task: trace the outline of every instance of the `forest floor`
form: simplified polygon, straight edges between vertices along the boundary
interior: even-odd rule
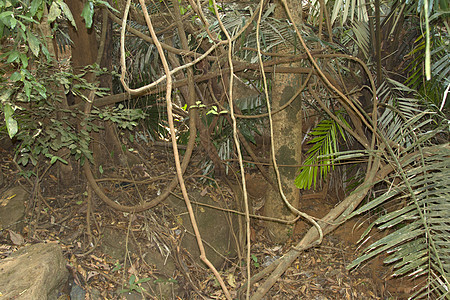
[[[209,270],[203,266],[184,263],[182,258],[190,255],[178,242],[176,219],[171,213],[171,209],[164,202],[148,212],[129,214],[115,211],[94,196],[89,225],[87,221],[86,184],[82,174],[74,185],[66,189],[61,188],[56,177],[50,172],[40,184],[41,192],[45,200],[40,211],[28,209],[26,225],[21,233],[26,243],[57,242],[63,248],[71,275],[71,284],[79,286],[83,298],[72,295],[72,299],[156,299],[164,297],[168,299],[224,299],[223,293]],[[266,295],[266,299],[408,299],[413,283],[407,279],[389,278],[390,270],[379,258],[350,271],[345,268],[367,244],[359,248],[357,241],[368,225],[367,217],[357,220],[350,220],[326,237],[321,245],[302,253]],[[271,242],[261,221],[252,220],[252,274],[256,274],[275,259],[283,255],[305,233],[306,225],[300,225],[295,228],[289,242],[284,245],[278,245]],[[157,275],[163,271],[145,261],[145,246],[155,242],[173,258],[175,267],[170,278],[162,280]],[[239,297],[237,292],[245,280],[245,266],[232,259],[222,265],[221,273],[234,299]],[[18,172],[12,161],[12,153],[3,151],[1,165],[7,186],[23,185],[31,193],[32,189]],[[126,203],[136,197],[136,189],[112,182],[104,181],[101,186],[112,199],[120,199]],[[336,204],[312,198],[302,203],[302,207],[307,213],[320,217]],[[151,176],[169,170],[170,152],[166,149],[152,157],[152,170],[145,170]],[[112,239],[124,246],[121,259],[113,258],[102,245],[112,229],[121,233]],[[5,231],[0,236],[0,258],[21,246],[15,244]],[[186,176],[188,185],[214,193],[218,188],[203,182],[188,171]],[[146,186],[141,192],[150,197],[157,195],[171,177],[167,177]],[[104,176],[126,176],[127,169],[111,168],[105,170]],[[249,183],[249,194],[261,193],[260,185]],[[131,244],[140,245],[140,251],[130,252]],[[150,239],[149,231],[160,237],[158,242]],[[252,292],[260,285],[262,281],[253,286]],[[30,205],[37,204],[31,197]]]

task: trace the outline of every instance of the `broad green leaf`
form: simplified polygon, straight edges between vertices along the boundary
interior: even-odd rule
[[[81,15],[84,19],[86,24],[86,28],[91,28],[93,20],[94,11],[94,7],[93,2],[89,1],[85,4],[85,5],[81,14]]]
[[[15,21],[14,16],[12,11],[6,11],[2,13],[0,13],[0,22],[7,26],[8,27],[12,29],[15,27]]]
[[[50,8],[48,15],[48,22],[51,23],[57,19],[61,14],[61,10],[59,6],[56,2],[53,2]]]
[[[10,52],[7,60],[7,63],[11,63],[16,61],[19,58],[20,52],[16,50]]]
[[[30,14],[32,17],[35,16],[36,13],[41,6],[42,2],[42,0],[33,0],[30,7]]]
[[[26,54],[25,53],[21,53],[20,56],[19,55],[22,65],[23,68],[27,68],[28,64],[28,58]]]
[[[28,81],[24,81],[24,90],[25,94],[29,99],[31,95],[32,86],[30,82]]]
[[[61,0],[58,0],[58,3],[63,12],[66,17],[71,23],[74,28],[77,29],[77,27],[73,16],[68,5]]]
[[[36,37],[31,31],[27,30],[27,36],[28,44],[33,54],[37,57],[38,57],[40,48],[40,41]]]
[[[4,22],[4,19],[9,18],[13,15],[13,12],[11,11],[6,11],[1,13],[0,14],[0,21]]]
[[[15,136],[18,131],[18,126],[17,122],[13,117],[14,111],[10,104],[5,104],[3,107],[5,123],[9,136],[11,139]]]
[[[18,72],[14,72],[10,77],[10,79],[13,83],[14,82],[18,81],[22,79],[22,75]]]

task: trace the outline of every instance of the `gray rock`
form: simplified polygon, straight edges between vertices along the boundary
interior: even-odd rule
[[[207,258],[216,268],[220,269],[225,261],[225,257],[232,258],[237,256],[235,240],[233,236],[233,230],[235,236],[238,236],[237,221],[234,215],[227,216],[227,212],[207,207],[197,205],[193,203],[194,212],[200,233],[203,240]],[[185,228],[186,232],[182,233],[183,237],[181,244],[192,256],[199,264],[204,265],[200,258],[200,253],[196,239],[193,234],[193,228],[184,201],[169,195],[168,201],[169,205],[173,207],[174,211],[178,214],[180,225]],[[210,197],[206,195],[202,196],[198,191],[189,192],[190,200],[197,202],[219,207],[222,205],[216,202]],[[232,220],[232,226],[229,222],[230,217]]]

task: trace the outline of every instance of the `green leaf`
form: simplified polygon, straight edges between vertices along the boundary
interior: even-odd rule
[[[21,53],[20,56],[20,58],[22,65],[23,68],[27,68],[28,64],[28,58],[26,54],[25,53]]]
[[[93,22],[94,8],[93,2],[89,1],[85,4],[85,5],[81,14],[81,15],[84,19],[86,24],[86,28],[91,28]]]
[[[15,28],[17,21],[14,17],[13,15],[9,20],[10,22],[10,28],[13,29]]]
[[[13,14],[13,12],[11,11],[6,11],[1,13],[0,14],[0,21],[4,23],[4,19],[10,18]]]
[[[50,8],[48,15],[48,22],[51,23],[57,19],[61,14],[61,10],[59,6],[56,2],[53,2]]]
[[[62,10],[67,19],[69,20],[74,28],[77,29],[77,27],[73,16],[68,5],[61,0],[57,0],[59,1],[57,2]]]
[[[153,279],[150,278],[144,278],[139,280],[135,283],[139,284],[147,282]]]
[[[103,5],[109,9],[117,13],[119,13],[119,11],[111,6],[107,1],[97,0],[95,2],[96,5]]]
[[[32,18],[29,17],[24,15],[18,15],[16,16],[27,21],[31,23],[34,23],[39,24],[37,21]]]
[[[19,58],[20,52],[16,50],[10,52],[7,60],[7,63],[11,63],[16,61]]]
[[[10,104],[5,104],[3,108],[4,113],[5,125],[6,125],[9,136],[11,139],[15,136],[18,131],[18,125],[17,121],[13,118],[14,110],[11,106]]]
[[[30,14],[32,17],[35,16],[36,13],[41,6],[42,2],[42,0],[33,0],[30,7]]]
[[[40,42],[36,37],[31,31],[27,30],[26,35],[27,33],[27,36],[28,44],[33,54],[37,57],[38,57],[40,48]]]
[[[12,23],[13,21],[11,20],[15,20],[14,17],[13,12],[11,11],[7,11],[0,13],[0,22],[8,27],[12,29],[15,27],[15,22],[13,27]]]
[[[99,169],[100,174],[103,174],[104,171],[102,165],[101,166],[100,164]]]
[[[129,279],[129,284],[130,286],[134,285],[136,280],[136,276],[135,275],[131,275]]]
[[[22,79],[22,75],[18,72],[14,72],[10,77],[10,79],[13,83],[14,82],[18,81]]]

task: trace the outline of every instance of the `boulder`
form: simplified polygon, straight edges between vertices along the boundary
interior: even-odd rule
[[[49,244],[40,243],[23,247],[5,259],[0,260],[0,299],[14,299],[29,300],[41,299],[56,300],[59,292],[68,280],[69,273],[66,267],[66,261],[63,256],[62,250],[60,246],[54,243]]]
[[[227,258],[233,258],[237,256],[236,245],[234,236],[238,236],[238,222],[236,216],[220,210],[198,205],[192,203],[198,227],[203,240],[207,258],[217,269],[221,269]],[[168,204],[173,207],[174,211],[178,216],[179,225],[184,229],[181,245],[190,253],[197,263],[204,265],[200,258],[200,253],[195,236],[193,234],[193,228],[184,201],[173,196],[168,196]],[[190,199],[196,202],[218,207],[224,206],[207,195],[201,195],[200,191],[195,190],[189,193]]]
[[[10,189],[3,193],[0,197],[0,229],[10,229],[16,231],[21,231],[23,228],[23,221],[25,214],[25,202],[27,201],[29,194],[25,189],[20,186],[15,187]]]

